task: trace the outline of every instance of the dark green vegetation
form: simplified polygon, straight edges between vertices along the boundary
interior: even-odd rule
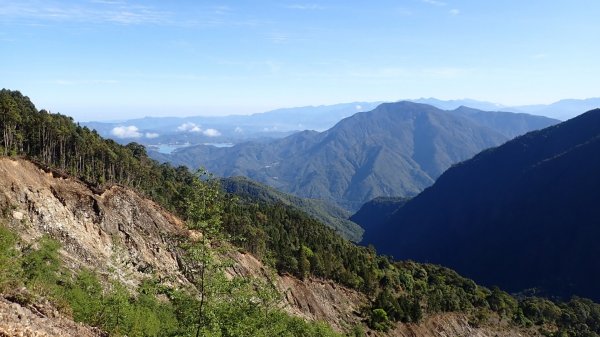
[[[377,231],[380,226],[385,223],[392,214],[394,212],[410,200],[409,198],[391,197],[378,197],[364,204],[355,214],[350,217],[350,219],[361,226],[366,231]]]
[[[482,152],[472,159],[453,167],[443,174],[434,185],[397,210],[389,221],[379,231],[365,232],[364,244],[374,244],[381,253],[390,254],[402,259],[406,258],[443,264],[485,284],[496,284],[513,292],[534,288],[540,293],[567,297],[577,295],[600,300],[600,245],[596,242],[600,234],[600,173],[600,109],[595,109],[561,124],[524,135],[499,147]]]
[[[514,325],[531,326],[548,330],[548,336],[596,336],[600,331],[600,310],[597,304],[579,299],[557,304],[538,298],[517,299],[497,289],[488,290],[448,269],[437,266],[410,262],[394,262],[368,248],[355,246],[295,207],[265,201],[250,195],[242,196],[223,195],[214,180],[200,181],[186,169],[160,165],[146,157],[143,149],[136,145],[120,146],[72,123],[68,117],[36,111],[30,101],[19,93],[4,90],[0,94],[1,145],[6,153],[27,155],[61,172],[68,172],[94,184],[122,183],[142,191],[186,219],[191,229],[200,230],[207,234],[201,238],[211,244],[231,237],[232,242],[273,264],[281,274],[287,272],[301,277],[318,276],[334,280],[364,293],[372,301],[363,310],[365,323],[375,329],[387,330],[394,321],[417,322],[433,312],[463,312],[472,317],[472,324],[485,324],[488,318],[498,316]],[[102,279],[90,271],[72,273],[60,266],[57,242],[47,238],[24,248],[10,231],[0,225],[0,290],[14,289],[25,283],[29,292],[15,294],[13,300],[25,302],[47,297],[66,313],[70,312],[76,320],[100,327],[116,335],[194,335],[199,330],[205,335],[237,336],[254,335],[324,336],[333,335],[330,329],[316,323],[309,324],[273,309],[277,295],[262,290],[261,283],[254,280],[237,278],[229,280],[223,277],[224,262],[216,260],[205,241],[182,243],[189,268],[186,273],[194,288],[183,290],[171,289],[152,279],[143,282],[134,293],[110,279]],[[30,130],[46,130],[48,138],[40,139],[39,134]],[[85,155],[85,161],[77,166],[75,159]]]
[[[73,316],[76,321],[99,327],[113,335],[144,336],[190,336],[195,334],[199,300],[185,291],[169,288],[152,279],[142,282],[133,294],[117,281],[103,282],[93,271],[85,270],[74,273],[64,268],[58,257],[59,243],[44,236],[33,245],[17,249],[17,237],[4,227],[0,225],[0,261],[11,260],[12,265],[0,264],[0,288],[11,300],[24,304],[34,303],[40,296],[49,299],[62,312]],[[490,315],[499,315],[500,319],[525,327],[537,327],[548,336],[600,336],[600,306],[588,300],[575,298],[568,302],[557,304],[541,298],[525,298],[519,301],[496,288],[488,290],[446,268],[409,262],[389,264],[381,257],[378,262],[383,268],[382,289],[376,296],[371,308],[366,308],[367,324],[378,330],[388,330],[394,321],[417,322],[429,313],[450,312],[469,312],[471,325],[484,324]],[[207,316],[202,336],[337,336],[329,328],[321,324],[309,324],[276,310],[268,310],[256,301],[255,293],[243,283],[230,283],[222,292],[235,294],[226,301],[213,301],[208,309],[212,314]],[[25,286],[28,290],[10,291]]]
[[[221,178],[221,183],[226,192],[243,197],[247,197],[267,204],[280,203],[292,206],[305,213],[331,228],[338,234],[344,238],[354,242],[358,242],[362,239],[363,229],[352,221],[347,220],[351,214],[347,211],[331,203],[317,199],[307,199],[280,192],[275,189],[243,177]]]
[[[79,178],[91,185],[101,188],[113,184],[120,184],[134,188],[179,214],[184,214],[184,195],[180,192],[193,179],[193,174],[184,167],[175,168],[167,164],[159,165],[147,156],[145,148],[139,144],[133,143],[123,146],[113,141],[100,137],[96,132],[85,127],[81,127],[73,122],[72,118],[58,114],[51,114],[44,110],[38,111],[30,100],[19,92],[2,89],[0,93],[0,128],[2,132],[0,140],[0,155],[25,155],[31,160],[42,165]]]
[[[460,312],[469,314],[471,325],[483,325],[496,315],[516,326],[538,329],[549,336],[600,336],[600,306],[588,300],[576,298],[566,303],[557,303],[537,297],[525,297],[518,299],[497,288],[487,289],[447,268],[434,265],[411,262],[394,262],[386,257],[377,255],[373,249],[356,246],[341,238],[328,228],[290,206],[281,204],[269,204],[248,196],[228,205],[223,214],[223,227],[234,237],[243,238],[232,242],[268,262],[272,263],[280,273],[286,272],[302,278],[312,275],[332,280],[365,293],[372,299],[371,305],[362,309],[366,324],[377,330],[388,330],[396,322],[419,322],[430,314],[446,312]]]
[[[493,117],[487,118],[484,112],[477,113],[466,109],[446,111],[427,105],[408,102],[382,104],[372,111],[358,113],[343,120],[325,132],[305,131],[268,143],[247,142],[230,148],[217,148],[210,146],[199,146],[182,149],[169,156],[161,156],[155,158],[195,168],[203,166],[216,175],[225,176],[244,176],[298,196],[332,201],[350,210],[356,210],[365,202],[377,196],[412,196],[432,184],[439,175],[454,163],[467,159],[483,149],[501,144],[517,133],[528,131],[557,122],[547,118],[501,112],[493,113]],[[507,130],[513,130],[510,134],[503,133]]]

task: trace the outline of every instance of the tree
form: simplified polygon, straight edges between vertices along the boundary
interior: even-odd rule
[[[3,90],[0,93],[0,122],[3,130],[2,139],[4,150],[4,155],[16,154],[16,147],[15,141],[17,125],[21,121],[21,117],[19,113],[17,104],[8,91]]]
[[[206,308],[209,304],[218,287],[217,279],[222,279],[221,274],[226,266],[215,259],[214,250],[219,245],[224,246],[226,239],[222,230],[221,214],[223,209],[220,185],[217,181],[205,171],[200,169],[185,192],[186,197],[186,211],[188,228],[191,232],[191,239],[185,245],[189,267],[188,274],[191,280],[198,289],[200,298],[198,309],[196,336],[200,336],[202,329],[206,327],[207,321]]]

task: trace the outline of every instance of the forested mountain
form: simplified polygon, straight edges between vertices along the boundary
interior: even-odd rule
[[[488,285],[499,285],[511,291],[518,291],[535,288],[542,293],[563,296],[577,295],[600,299],[600,263],[598,259],[600,248],[596,241],[600,234],[600,208],[597,203],[600,197],[600,110],[596,109],[563,123],[519,137],[501,146],[485,151],[445,172],[435,184],[398,209],[387,223],[376,231],[366,231],[363,243],[375,245],[380,253],[391,254],[397,258],[444,264]]]
[[[359,113],[343,120],[325,132],[305,131],[268,143],[245,143],[229,148],[218,148],[207,146],[198,146],[179,150],[169,156],[158,156],[154,158],[194,167],[203,166],[220,176],[245,176],[298,196],[328,200],[354,210],[368,200],[380,196],[412,196],[428,186],[450,165],[470,157],[483,149],[503,143],[515,134],[552,124],[556,121],[546,118],[500,112],[489,113],[463,108],[452,111],[444,111],[428,105],[406,102],[382,104],[372,111]]]
[[[394,334],[404,323],[413,322],[407,329],[411,330],[430,318],[452,313],[451,328],[488,335],[596,336],[600,331],[600,305],[579,298],[557,303],[535,297],[515,298],[497,288],[486,289],[444,267],[410,262],[396,262],[377,254],[371,249],[357,246],[342,238],[315,219],[288,205],[267,202],[250,195],[243,197],[223,193],[219,181],[190,173],[186,168],[160,165],[147,157],[142,147],[136,144],[121,146],[75,124],[67,117],[36,110],[28,98],[16,91],[2,90],[0,94],[0,144],[3,155],[0,162],[0,314],[7,306],[21,310],[17,319],[11,311],[6,317],[20,328],[27,328],[23,308],[31,309],[54,324],[58,318],[74,320],[86,324],[85,334],[185,336],[251,336],[255,335],[318,336],[340,336],[328,326],[292,317],[278,307],[282,300],[297,302],[287,291],[283,295],[274,290],[267,266],[272,265],[282,278],[294,276],[292,282],[303,284],[303,279],[312,279],[321,293],[326,288],[346,287],[341,291],[366,299],[364,307],[352,312],[358,325],[340,327],[351,336],[364,336],[365,328]],[[240,271],[228,263],[226,256],[240,253],[228,249],[232,243],[266,263],[257,267],[261,280]],[[0,323],[0,333],[6,334],[3,319]],[[499,330],[495,328],[497,322],[505,322]],[[153,199],[143,198],[136,190]]]
[[[374,232],[379,230],[379,227],[385,223],[393,213],[409,201],[411,198],[391,197],[377,197],[363,204],[359,210],[349,218],[349,219],[362,227],[364,231]]]
[[[348,219],[352,213],[335,205],[319,199],[308,199],[298,197],[278,191],[271,187],[256,182],[244,177],[221,178],[221,183],[225,191],[234,195],[252,199],[259,202],[271,203],[280,203],[285,205],[292,206],[323,223],[334,230],[338,234],[344,238],[354,242],[360,242],[364,231],[359,225]]]

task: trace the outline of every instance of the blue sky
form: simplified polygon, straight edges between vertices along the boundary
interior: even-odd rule
[[[0,1],[0,87],[20,90],[31,98],[38,107],[70,115],[81,121],[157,115],[201,115],[261,112],[272,108],[360,101],[398,100],[404,98],[434,97],[444,99],[471,98],[511,105],[552,102],[564,98],[582,98],[599,96],[600,83],[600,1],[524,0],[483,1],[419,0],[375,1],[180,1],[91,0],[79,1]]]

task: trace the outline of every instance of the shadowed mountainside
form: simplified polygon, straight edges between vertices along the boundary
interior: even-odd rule
[[[484,151],[473,158],[453,167],[443,174],[435,184],[397,210],[388,222],[376,231],[366,231],[363,243],[375,245],[379,252],[405,258],[443,264],[488,285],[496,284],[512,291],[535,288],[544,293],[563,296],[578,295],[599,299],[600,265],[596,257],[600,254],[596,240],[600,235],[600,209],[597,204],[600,195],[600,109],[595,109],[561,124],[527,134],[496,148]]]

